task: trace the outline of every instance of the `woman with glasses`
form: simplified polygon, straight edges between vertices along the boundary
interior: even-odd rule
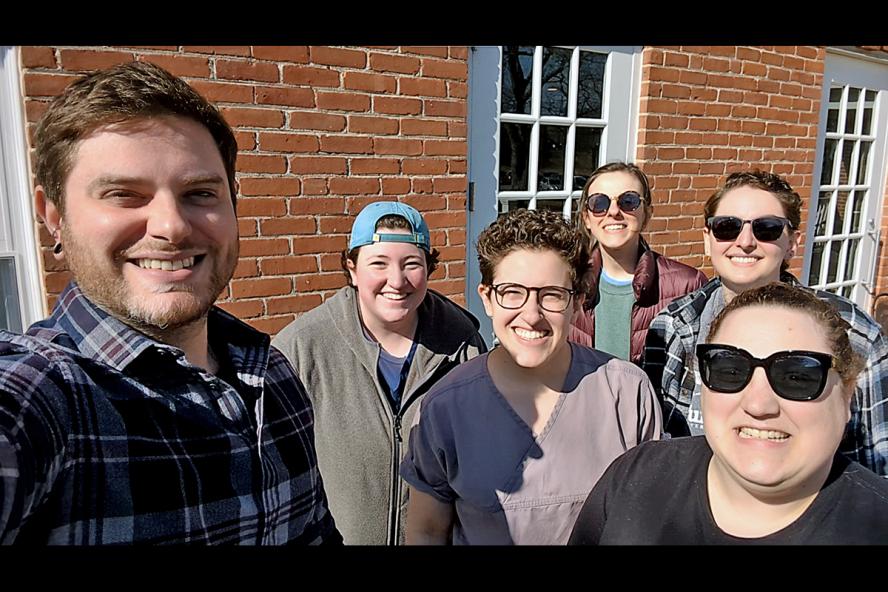
[[[888,539],[888,482],[837,452],[850,412],[857,376],[865,361],[852,348],[848,335],[849,327],[833,307],[808,290],[777,282],[742,292],[714,318],[705,344],[697,345],[696,352],[703,384],[702,405],[706,417],[705,437],[682,438],[644,444],[623,455],[609,467],[584,504],[569,542],[575,544],[884,544]]]
[[[410,432],[408,453],[401,465],[401,474],[410,487],[406,537],[408,544],[565,544],[586,495],[612,460],[639,442],[660,437],[661,410],[643,370],[610,355],[566,341],[570,323],[583,303],[578,283],[588,266],[588,255],[577,232],[558,214],[546,211],[515,210],[499,218],[478,237],[477,249],[482,280],[478,290],[500,345],[491,352],[459,365],[435,385],[422,403],[418,422]]]
[[[576,223],[588,246],[591,266],[584,279],[585,302],[570,334],[571,340],[606,352],[640,365],[648,327],[658,312],[675,298],[696,290],[706,282],[706,276],[697,270],[652,251],[640,234],[652,216],[651,193],[647,176],[635,165],[615,161],[598,168],[588,179],[582,192]]]
[[[798,286],[798,281],[787,272],[788,264],[799,248],[801,213],[801,199],[788,183],[778,175],[760,171],[732,173],[704,205],[704,245],[717,276],[700,289],[674,301],[657,316],[651,325],[643,366],[663,398],[666,431],[674,436],[703,434],[705,415],[700,399],[701,382],[695,352],[696,344],[705,342],[713,319],[732,299],[746,291],[776,281]],[[878,324],[849,300],[830,292],[815,290],[814,295],[832,305],[851,326],[849,337],[856,351],[864,355],[868,363],[858,379],[849,428],[841,447],[853,459],[881,475],[888,475],[888,407],[888,347]]]

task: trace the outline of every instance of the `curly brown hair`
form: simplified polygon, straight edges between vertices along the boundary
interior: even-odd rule
[[[489,286],[493,284],[493,279],[497,265],[508,255],[515,250],[525,249],[538,251],[549,250],[557,252],[568,265],[573,289],[580,290],[582,279],[589,267],[589,254],[579,233],[558,213],[546,210],[536,210],[518,209],[502,215],[481,233],[476,244],[482,284]]]
[[[236,202],[235,178],[237,145],[233,132],[218,110],[184,81],[156,65],[146,62],[132,62],[92,73],[70,85],[52,101],[38,123],[35,133],[35,175],[38,184],[43,186],[47,199],[64,213],[63,188],[71,169],[78,144],[85,137],[102,126],[161,116],[179,116],[191,119],[207,128],[218,148],[227,174],[232,200]]]
[[[807,313],[822,327],[832,349],[832,353],[835,359],[834,368],[841,377],[846,386],[852,386],[865,363],[864,359],[852,349],[848,335],[850,326],[829,303],[819,298],[810,290],[780,282],[773,282],[764,286],[746,291],[731,300],[712,322],[706,343],[712,342],[725,318],[737,310],[753,306],[769,306],[782,307]]]

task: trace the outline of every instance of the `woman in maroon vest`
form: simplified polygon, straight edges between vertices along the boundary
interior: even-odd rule
[[[648,327],[658,312],[675,298],[695,290],[706,282],[706,276],[699,271],[652,251],[640,234],[651,218],[653,207],[648,179],[641,169],[630,163],[614,162],[599,167],[588,179],[582,192],[576,220],[577,227],[586,239],[591,257],[591,269],[584,278],[585,304],[575,319],[570,334],[570,341],[597,348],[640,365]]]

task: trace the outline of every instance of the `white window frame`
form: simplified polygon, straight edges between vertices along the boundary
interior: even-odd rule
[[[24,102],[20,82],[20,52],[18,47],[0,46],[0,184],[0,256],[12,257],[15,263],[19,305],[23,329],[46,316],[45,293],[41,263],[38,257],[39,250],[33,206],[28,160],[28,150],[25,132]]]

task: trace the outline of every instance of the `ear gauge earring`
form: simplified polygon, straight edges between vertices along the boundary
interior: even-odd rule
[[[55,243],[53,247],[52,252],[56,255],[60,254],[63,250],[63,248],[58,232],[54,232],[53,237]]]

